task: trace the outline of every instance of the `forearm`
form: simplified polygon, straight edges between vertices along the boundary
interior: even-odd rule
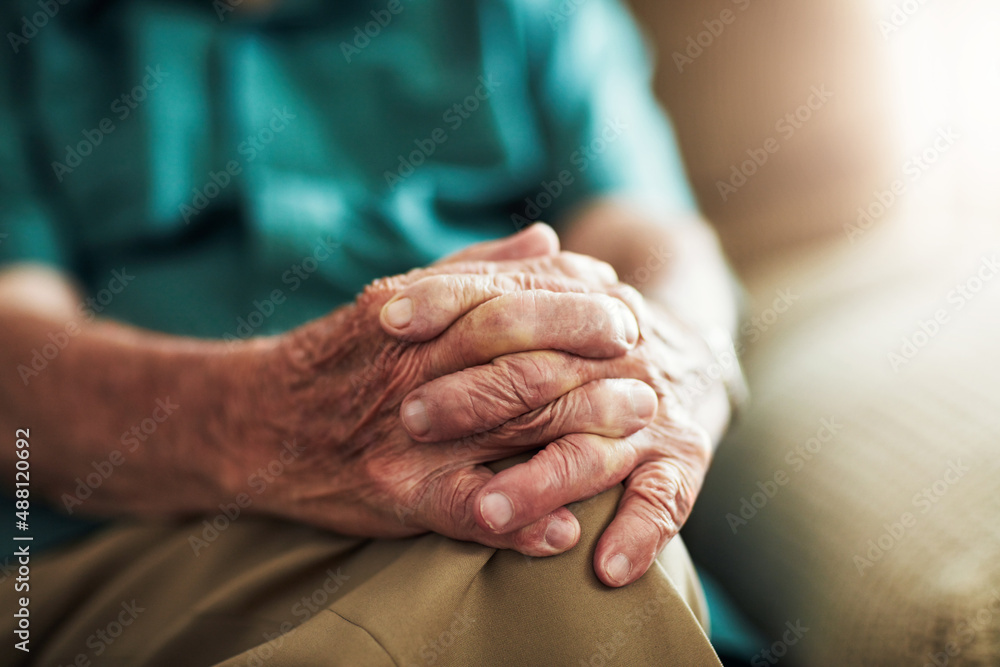
[[[733,334],[738,326],[735,285],[713,230],[700,218],[663,222],[642,211],[613,200],[603,200],[582,210],[566,226],[562,236],[564,249],[605,260],[614,267],[622,280],[633,285],[649,300],[663,306],[675,317],[703,335],[718,329]],[[704,378],[693,408],[695,419],[707,429],[715,442],[720,438],[729,419],[729,402],[723,383]],[[704,356],[706,347],[692,345],[690,354]],[[705,365],[715,362],[714,358],[705,357],[700,362]]]
[[[239,423],[234,397],[239,389],[225,358],[231,353],[224,344],[165,336],[86,316],[77,306],[78,297],[56,273],[40,269],[17,269],[0,274],[0,409],[0,432],[12,434],[18,427],[31,429],[32,487],[73,512],[112,513],[126,508],[132,513],[167,514],[205,509],[218,494],[219,480],[225,473],[221,439],[235,436],[233,426]],[[7,466],[14,454],[10,448],[0,448],[0,461]]]

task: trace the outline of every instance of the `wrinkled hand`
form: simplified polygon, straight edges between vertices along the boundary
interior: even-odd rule
[[[255,503],[255,509],[357,536],[406,536],[428,531],[533,555],[548,555],[566,550],[579,540],[579,525],[561,502],[527,520],[519,513],[516,525],[499,532],[482,525],[475,501],[495,476],[481,463],[504,458],[573,433],[589,433],[611,440],[631,435],[649,423],[655,408],[655,394],[649,386],[634,380],[606,380],[595,370],[578,370],[574,379],[548,378],[550,392],[528,400],[530,408],[561,411],[562,419],[531,419],[522,400],[502,405],[478,403],[474,394],[481,383],[522,386],[527,398],[540,380],[523,375],[523,365],[503,361],[525,350],[549,350],[552,357],[606,359],[621,357],[638,339],[637,318],[623,301],[599,292],[617,280],[609,266],[580,256],[558,253],[551,230],[538,228],[507,241],[475,247],[435,266],[379,281],[368,287],[355,303],[282,336],[254,342],[251,356],[257,364],[247,394],[246,438],[228,458],[234,463],[228,482],[232,492],[245,491],[247,475],[278,458],[284,442],[294,442],[298,456],[282,458],[282,470]],[[462,413],[461,429],[470,435],[414,437],[404,429],[399,416],[403,398],[415,389],[444,376],[473,412]],[[445,292],[421,301],[421,308],[384,306],[407,285],[422,290],[428,279],[472,286],[472,293],[494,297],[475,304],[449,300]],[[418,336],[429,312],[448,319],[447,330],[427,342],[411,343],[386,335],[379,324],[405,323],[411,338]],[[415,433],[442,423],[440,415],[425,423],[418,410],[403,411],[408,425]],[[490,431],[488,442],[474,434]],[[580,382],[590,374],[595,382]]]
[[[589,360],[565,351],[523,352],[497,358],[491,363],[435,379],[411,392],[403,402],[401,416],[412,438],[428,444],[476,435],[481,443],[502,444],[515,432],[547,445],[529,460],[492,476],[470,499],[477,524],[486,535],[500,536],[518,532],[570,503],[591,497],[624,480],[625,491],[616,516],[598,543],[593,565],[601,581],[615,587],[634,582],[651,566],[655,557],[686,521],[709,466],[712,442],[707,430],[693,419],[689,405],[704,397],[699,374],[713,359],[702,339],[626,285],[606,289],[628,303],[638,318],[641,334],[638,344],[622,357]],[[402,330],[384,323],[386,330],[416,340],[431,340],[440,333],[448,337],[454,315],[501,301],[494,286],[469,275],[430,276],[402,290],[393,301],[411,299],[412,323]],[[622,401],[613,381],[599,378],[634,378],[655,389],[656,399],[640,390],[629,403]],[[656,418],[649,426],[626,434],[612,434],[614,420],[634,425],[635,416],[655,413]],[[568,425],[585,422],[597,414],[597,421],[612,420],[605,429],[571,429]],[[539,327],[561,327],[558,319],[539,320]],[[551,424],[563,434],[548,441]]]

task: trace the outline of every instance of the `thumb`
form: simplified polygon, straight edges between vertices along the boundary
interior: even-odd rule
[[[560,250],[559,240],[554,230],[546,223],[537,223],[520,232],[502,239],[475,244],[435,262],[433,266],[466,261],[498,261],[524,259],[557,255]]]

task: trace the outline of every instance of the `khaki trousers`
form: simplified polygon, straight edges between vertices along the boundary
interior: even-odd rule
[[[572,508],[584,526],[581,543],[569,553],[551,559],[533,558],[431,535],[403,540],[372,540],[343,537],[282,522],[242,516],[214,535],[200,519],[182,524],[128,524],[111,527],[77,545],[34,559],[31,571],[31,653],[13,649],[15,597],[5,592],[0,610],[3,638],[0,665],[187,666],[221,664],[227,667],[341,665],[572,665],[720,665],[702,627],[707,621],[702,594],[686,549],[679,538],[671,542],[645,577],[628,588],[613,590],[602,585],[591,571],[596,539],[612,517],[622,490],[620,486]]]

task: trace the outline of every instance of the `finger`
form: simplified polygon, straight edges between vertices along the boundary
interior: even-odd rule
[[[559,238],[552,228],[544,223],[536,223],[518,233],[499,240],[483,242],[465,248],[434,263],[435,266],[463,261],[497,261],[556,255],[560,249]]]
[[[529,290],[546,290],[556,292],[589,292],[590,288],[583,282],[566,277],[522,272],[518,273],[472,274],[444,274],[425,277],[402,290],[383,306],[380,316],[381,326],[387,334],[412,342],[422,342],[434,338],[450,326],[460,317],[483,303],[506,293]]]
[[[500,472],[484,486],[475,502],[476,521],[484,531],[501,534],[529,525],[561,506],[593,496],[613,486],[627,477],[637,463],[638,453],[628,438],[609,438],[588,434],[573,434],[555,440],[528,460]]]
[[[610,437],[623,437],[647,424],[656,413],[657,396],[648,385],[632,379],[603,379],[604,366],[562,353],[541,351],[504,356],[487,365],[476,367],[436,379],[414,390],[404,398],[400,409],[401,421],[413,439],[424,442],[450,440],[481,434],[477,441],[490,444],[491,452],[522,444],[543,444],[568,433],[593,433]]]
[[[501,535],[483,529],[476,523],[472,501],[478,494],[480,490],[494,476],[491,471],[481,466],[470,469],[460,469],[435,480],[421,503],[420,520],[426,529],[460,540],[471,541],[495,548],[512,549],[529,556],[548,556],[564,552],[576,545],[580,537],[580,526],[574,515],[565,508],[555,508],[553,512],[518,530]]]
[[[594,564],[596,574],[605,584],[614,587],[623,586],[633,582],[644,574],[667,542],[675,536],[689,516],[708,467],[710,446],[708,435],[698,427],[690,427],[686,441],[671,442],[668,455],[645,462],[636,468],[626,481],[625,490],[615,517],[602,536],[595,551]]]
[[[656,416],[658,399],[655,391],[643,382],[627,379],[603,379],[588,383],[544,406],[507,422],[486,433],[477,434],[479,440],[488,440],[490,447],[502,451],[513,448],[536,447],[574,433],[585,433],[611,438],[624,438],[647,426]]]
[[[578,280],[592,286],[606,288],[619,285],[618,277],[613,267],[607,263],[589,256],[564,251],[551,256],[540,256],[514,260],[484,261],[461,261],[425,270],[426,275],[436,275],[444,273],[469,273],[473,274],[514,273],[524,272],[541,275],[550,275]]]
[[[504,355],[533,350],[558,350],[589,358],[609,358],[619,356],[632,349],[639,337],[638,324],[635,317],[621,300],[601,294],[555,293],[539,289],[505,294],[486,302],[462,317],[445,332],[425,346],[420,353],[426,356],[425,363],[420,366],[427,380],[489,362]]]
[[[694,492],[681,476],[677,468],[663,461],[640,466],[629,479],[615,518],[599,540],[594,559],[595,574],[608,586],[619,587],[633,582],[647,571],[660,551],[678,532],[690,513],[694,498]]]
[[[608,287],[605,291],[608,295],[613,296],[623,301],[636,315],[641,324],[645,319],[648,319],[648,309],[646,305],[645,299],[641,293],[633,287],[625,283],[617,283]]]
[[[553,291],[587,291],[588,286],[603,292],[612,289],[628,298],[632,295],[618,281],[617,275],[610,265],[590,257],[564,252],[554,256],[536,257],[527,260],[494,262],[464,261],[447,264],[447,273],[437,269],[418,270],[413,276],[423,275],[399,291],[381,307],[380,321],[386,333],[413,342],[429,340],[451,325],[458,317],[486,301],[507,292],[529,289],[547,289]],[[513,281],[499,276],[514,275]]]

